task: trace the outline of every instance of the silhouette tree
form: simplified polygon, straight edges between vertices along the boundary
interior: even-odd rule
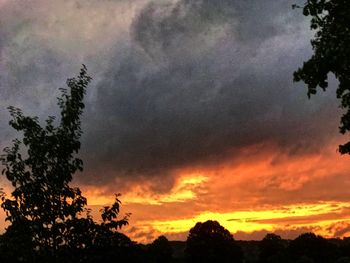
[[[168,240],[165,236],[160,236],[151,243],[153,244],[150,244],[148,249],[152,262],[159,263],[164,263],[171,262],[173,253],[173,251]]]
[[[281,237],[275,234],[267,234],[260,243],[259,248],[260,246],[260,262],[263,263],[272,263],[285,262],[286,260],[286,249],[283,241]]]
[[[138,257],[139,255],[144,256],[137,248],[137,247],[128,237],[121,233],[110,231],[106,229],[103,231],[99,231],[93,246],[92,245],[84,255],[85,259],[81,262],[93,263],[108,262],[122,261],[131,262],[142,262]]]
[[[295,260],[301,260],[307,258],[319,263],[330,263],[334,262],[337,257],[338,259],[338,254],[337,247],[333,244],[329,242],[321,236],[317,236],[312,233],[306,233],[301,235],[294,240],[290,242],[289,249],[290,257]]]
[[[84,64],[78,77],[66,80],[68,88],[60,88],[62,95],[58,99],[58,105],[61,110],[61,117],[57,124],[54,116],[49,116],[42,128],[37,117],[24,116],[21,110],[10,106],[9,110],[12,117],[10,124],[15,130],[23,133],[23,139],[14,139],[12,147],[6,147],[0,159],[4,167],[2,173],[11,183],[14,189],[9,197],[2,194],[1,201],[1,207],[6,211],[6,220],[12,224],[7,230],[5,237],[15,244],[15,240],[24,233],[30,234],[32,244],[27,246],[33,248],[36,254],[43,258],[49,257],[53,260],[58,260],[58,255],[62,249],[86,249],[94,245],[97,238],[108,230],[115,229],[127,224],[127,217],[121,220],[117,220],[120,203],[117,195],[114,205],[105,208],[102,212],[103,224],[97,225],[88,214],[84,217],[82,212],[87,212],[86,208],[87,200],[82,194],[79,188],[68,186],[74,174],[83,169],[83,161],[75,156],[80,148],[80,138],[82,134],[80,117],[84,107],[83,99],[91,77],[87,75],[86,68]]]
[[[240,246],[237,246],[232,236],[229,231],[220,225],[217,221],[212,221],[210,220],[203,223],[198,223],[190,230],[189,235],[186,242],[186,248],[185,253],[186,253],[188,262],[201,262],[205,263],[220,262],[242,262],[243,256]]]
[[[340,132],[343,134],[350,131],[350,36],[350,1],[346,0],[307,0],[303,8],[303,14],[306,16],[311,16],[311,29],[315,31],[315,37],[311,42],[314,52],[311,58],[305,62],[302,67],[297,70],[294,74],[294,81],[302,81],[307,84],[308,92],[308,96],[317,92],[317,86],[324,90],[328,87],[327,77],[329,73],[333,73],[340,83],[337,89],[337,98],[341,100],[341,107],[346,110],[341,119]],[[338,147],[341,154],[350,153],[350,141]]]

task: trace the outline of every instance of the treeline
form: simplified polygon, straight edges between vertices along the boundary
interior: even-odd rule
[[[186,241],[182,243],[182,249],[179,248],[181,243],[177,242],[173,247],[177,249],[173,255],[173,258],[162,262],[200,262],[209,263],[213,262],[234,263],[333,263],[350,263],[350,238],[338,239],[327,239],[313,233],[306,233],[302,234],[293,240],[285,240],[275,234],[268,234],[260,241],[235,241],[230,233],[215,221],[208,221],[203,223],[197,223],[195,227],[190,230],[189,235]]]
[[[350,263],[350,238],[338,239],[326,239],[311,233],[302,234],[294,240],[285,240],[275,234],[267,234],[262,241],[235,241],[230,233],[216,221],[209,221],[202,223],[197,223],[190,231],[186,241],[169,241],[165,236],[160,236],[151,243],[146,245],[133,242],[126,235],[116,232],[108,236],[101,236],[98,242],[88,247],[62,247],[55,251],[43,251],[39,253],[35,248],[31,239],[25,229],[17,229],[9,228],[7,232],[0,237],[0,262],[63,262],[67,263],[80,262],[94,263],[101,262],[120,262],[169,263],[190,263],[195,262],[212,263],[216,262],[229,263]]]
[[[280,236],[273,234],[267,234],[262,241],[238,241],[238,243],[244,252],[244,262],[251,263],[275,263],[279,262],[294,263],[350,263],[350,238],[338,239],[326,239],[313,233],[305,233],[292,240],[283,240]]]

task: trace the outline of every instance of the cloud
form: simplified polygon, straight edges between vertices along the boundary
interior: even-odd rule
[[[87,183],[96,183],[96,177],[101,184],[113,183],[116,177],[131,181],[149,180],[154,182],[159,191],[169,191],[174,183],[173,177],[176,169],[213,163],[236,158],[249,146],[269,142],[279,145],[277,150],[294,156],[312,152],[320,152],[329,137],[337,134],[337,109],[335,100],[326,94],[308,101],[305,94],[305,89],[292,83],[292,73],[310,51],[305,20],[290,8],[288,1],[266,1],[262,3],[254,1],[217,1],[182,1],[151,1],[137,14],[131,24],[131,41],[128,49],[111,56],[108,69],[97,85],[94,106],[87,110],[86,133],[84,140],[84,152],[88,174],[82,179]],[[158,183],[158,178],[162,178],[162,183]]]
[[[314,232],[316,230],[320,228],[310,227],[294,227],[296,228],[286,229],[278,229],[271,231],[265,230],[261,230],[250,232],[238,231],[232,234],[236,240],[262,240],[268,233],[272,233],[276,234],[280,236],[284,239],[294,239],[300,235],[304,233]]]
[[[95,196],[94,204],[107,202],[111,192],[122,192],[131,197],[138,186],[144,197],[163,203],[183,216],[189,217],[211,209],[222,212],[234,209],[281,206],[295,202],[346,201],[349,182],[346,176],[349,167],[335,152],[339,138],[337,129],[339,117],[335,95],[328,92],[307,100],[305,86],[292,82],[292,74],[311,53],[308,22],[298,11],[292,10],[290,1],[190,0],[151,1],[147,0],[117,1],[101,0],[48,2],[43,0],[35,0],[23,7],[23,1],[0,1],[0,119],[0,146],[8,145],[15,134],[8,127],[6,105],[19,106],[30,115],[46,116],[57,113],[56,100],[58,88],[63,86],[65,79],[77,73],[81,63],[85,63],[94,80],[87,94],[83,123],[84,134],[81,154],[85,162],[85,169],[75,182],[89,190],[88,195]],[[160,205],[147,207],[134,203],[127,206],[139,213],[141,218],[163,217],[159,214]],[[196,187],[179,185],[179,178],[192,174],[200,174],[209,179]]]
[[[341,237],[348,236],[350,233],[350,223],[345,221],[341,221],[333,224],[328,227],[327,230],[329,233],[335,235],[333,236]]]
[[[61,5],[35,0],[24,13],[18,1],[5,1],[1,10],[2,21],[0,46],[1,54],[1,117],[8,119],[5,107],[9,105],[19,106],[29,113],[44,116],[57,113],[55,102],[58,87],[62,86],[65,78],[72,76],[82,62],[87,64],[94,79],[88,94],[86,111],[83,118],[83,128],[84,132],[82,154],[85,161],[85,173],[77,180],[84,184],[108,186],[115,192],[115,185],[125,189],[136,182],[145,181],[150,182],[155,191],[164,192],[170,191],[175,183],[177,171],[188,168],[236,161],[250,148],[260,145],[274,144],[277,155],[301,155],[321,152],[329,138],[337,135],[336,127],[338,122],[335,99],[327,94],[322,94],[310,101],[306,100],[305,89],[292,83],[292,73],[309,54],[309,31],[306,27],[307,21],[297,12],[291,9],[289,1],[217,1],[197,0],[162,1],[68,1]],[[5,122],[1,122],[2,145],[6,146],[13,134]],[[293,180],[294,186],[285,183],[285,187],[297,187]],[[261,151],[269,151],[268,147],[261,147]]]
[[[148,219],[140,217],[131,222],[132,227],[122,230],[134,239],[148,243],[161,234],[165,234],[169,238],[173,240],[185,240],[190,229],[198,222],[203,222],[209,220],[216,220],[233,234],[234,238],[240,240],[260,240],[268,233],[275,233],[286,239],[293,239],[303,233],[309,232],[313,232],[328,238],[343,237],[349,234],[349,218],[348,211],[349,203],[306,203],[297,205],[293,205],[280,208],[276,207],[270,209],[233,211],[225,213],[213,212],[205,212],[199,213],[193,216],[172,218],[171,211],[164,206],[160,208],[163,218]]]

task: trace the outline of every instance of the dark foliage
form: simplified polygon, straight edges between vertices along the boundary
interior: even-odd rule
[[[220,225],[217,221],[212,221],[210,220],[203,223],[198,223],[190,230],[189,235],[186,242],[186,254],[188,262],[201,262],[205,263],[224,262],[242,262],[243,256],[241,249],[236,244],[232,236],[229,231]]]
[[[243,262],[249,263],[272,262],[287,263],[330,262],[334,263],[341,262],[348,262],[350,258],[346,255],[350,252],[346,248],[348,244],[348,238],[342,239],[325,239],[311,233],[307,233],[301,235],[294,240],[285,240],[274,234],[269,234],[261,241],[235,241],[236,245],[244,252]],[[173,241],[169,241],[177,251],[183,251],[187,252],[187,242]],[[175,253],[173,262],[202,262],[195,259],[189,260],[187,257],[187,261],[184,258],[183,253]],[[221,262],[236,262],[233,258],[223,259],[221,255],[216,258],[224,261]],[[206,255],[207,251],[202,249],[202,254]]]
[[[346,238],[344,240],[340,245],[340,250],[341,254],[345,257],[350,258],[350,237]]]
[[[29,229],[23,224],[17,226],[13,224],[7,228],[6,232],[0,237],[0,262],[6,262],[10,263],[15,262],[35,262],[34,246],[32,240],[32,234]]]
[[[154,240],[152,244],[150,244],[148,248],[149,256],[151,260],[151,262],[158,263],[163,263],[172,262],[173,250],[168,240],[165,236],[160,236],[155,240]]]
[[[336,262],[337,263],[350,263],[350,258],[348,257],[343,257],[339,258]]]
[[[328,83],[327,79],[329,73],[333,73],[340,83],[337,90],[337,98],[341,100],[341,107],[346,111],[341,119],[340,132],[343,134],[350,131],[350,36],[350,1],[346,0],[308,0],[303,7],[303,15],[311,17],[311,29],[315,31],[315,37],[311,42],[314,52],[311,58],[302,65],[294,74],[294,81],[302,81],[306,83],[308,88],[308,96],[317,92],[317,86],[324,90],[328,87]],[[350,154],[350,141],[339,147],[339,151],[343,154],[347,153]]]
[[[280,236],[273,234],[267,234],[264,238],[260,243],[260,262],[263,263],[271,263],[286,262],[287,258],[287,253],[285,245],[285,243]]]
[[[58,101],[58,105],[61,110],[61,115],[57,125],[54,117],[50,116],[42,128],[37,117],[29,117],[24,115],[20,109],[8,107],[12,118],[10,124],[14,129],[23,134],[22,139],[14,139],[12,147],[6,147],[0,159],[4,168],[2,172],[11,183],[14,189],[9,197],[3,194],[1,198],[1,206],[6,213],[6,220],[10,222],[10,226],[2,237],[0,245],[1,257],[24,262],[55,262],[70,261],[75,262],[86,261],[86,255],[101,248],[106,249],[130,246],[130,240],[115,231],[127,223],[127,216],[121,220],[117,219],[120,206],[119,195],[116,196],[115,203],[111,206],[107,206],[101,211],[102,223],[98,224],[93,221],[86,208],[87,200],[82,194],[79,188],[69,186],[74,174],[83,169],[83,161],[75,156],[80,148],[80,138],[82,133],[80,118],[84,107],[83,98],[91,78],[87,73],[84,65],[78,77],[67,80],[68,89],[61,89],[62,94]],[[71,255],[66,258],[67,254]]]
[[[334,259],[338,258],[339,254],[336,246],[327,240],[320,236],[316,236],[315,234],[311,233],[306,233],[301,235],[291,242],[289,246],[289,251],[291,259],[296,260],[305,260],[305,256],[314,262],[323,263],[329,263],[334,262]]]

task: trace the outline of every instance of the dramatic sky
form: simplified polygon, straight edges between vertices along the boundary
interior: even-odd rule
[[[6,108],[10,105],[20,107],[26,114],[42,117],[57,114],[56,98],[66,79],[78,73],[83,62],[94,80],[89,87],[83,119],[83,131],[81,155],[85,170],[74,178],[74,184],[80,186],[94,210],[113,201],[113,193],[122,193],[122,214],[131,212],[130,225],[123,230],[134,240],[147,242],[164,233],[170,239],[186,239],[187,232],[197,221],[216,220],[229,229],[236,239],[260,239],[268,232],[275,232],[286,238],[293,238],[302,232],[313,231],[328,237],[350,235],[350,157],[339,155],[336,146],[350,138],[338,134],[338,125],[341,114],[335,95],[336,81],[330,76],[331,87],[308,100],[303,83],[293,83],[293,73],[312,53],[310,42],[312,35],[307,18],[303,17],[300,10],[292,10],[292,3],[303,4],[302,0],[94,0],[0,0],[0,148],[6,147],[17,134],[8,127],[9,114]],[[9,192],[8,184],[2,177],[1,185]],[[2,213],[0,227],[4,229]]]

